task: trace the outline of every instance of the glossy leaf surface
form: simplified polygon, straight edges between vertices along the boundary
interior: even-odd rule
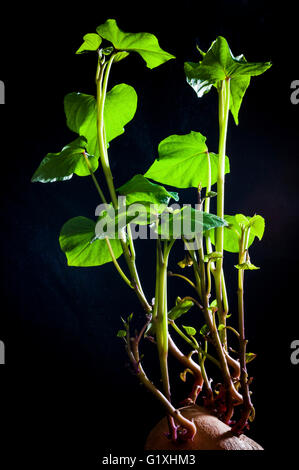
[[[94,33],[89,33],[83,36],[83,38],[84,42],[83,43],[76,52],[76,54],[80,54],[85,52],[96,51],[99,47],[101,45],[102,39],[98,34]]]
[[[67,257],[68,266],[88,267],[93,266],[99,266],[112,261],[110,253],[105,240],[95,239],[95,228],[96,222],[88,218],[79,216],[71,219],[64,224],[61,230],[59,238],[60,247]],[[122,248],[119,240],[109,240],[116,258],[118,258],[122,253]]]
[[[136,52],[143,58],[146,63],[148,68],[154,68],[162,64],[171,59],[175,58],[173,55],[168,53],[160,48],[157,38],[153,34],[147,33],[128,33],[121,30],[118,26],[115,19],[108,19],[105,23],[97,27],[97,33],[103,38],[111,42],[117,51]]]
[[[81,138],[76,139],[76,140],[64,147],[60,153],[51,153],[47,154],[32,177],[32,182],[44,182],[42,183],[69,180],[75,173],[79,176],[86,176],[90,174],[84,155],[86,143],[85,139]],[[94,157],[87,154],[86,156],[93,171],[96,171],[98,164],[98,160]]]
[[[184,135],[172,135],[163,140],[159,145],[158,150],[159,156],[145,174],[145,176],[158,182],[181,188],[196,187],[200,184],[202,188],[208,186],[209,176],[209,172],[211,168],[211,185],[217,181],[218,171],[218,156],[210,151],[208,160],[208,149],[206,145],[206,138],[201,133],[192,131],[188,134]],[[225,165],[225,173],[229,173],[229,161],[226,156]],[[209,170],[209,159],[210,161],[210,168]]]

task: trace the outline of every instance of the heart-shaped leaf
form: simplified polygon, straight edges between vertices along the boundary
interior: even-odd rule
[[[256,236],[261,240],[263,236],[265,228],[265,221],[263,217],[259,215],[256,214],[256,215],[250,218],[245,217],[243,214],[237,214],[236,213],[235,218],[239,225],[242,226],[242,224],[245,228],[249,227],[252,233]]]
[[[197,187],[200,185],[205,188],[209,182],[209,172],[211,172],[211,185],[217,181],[218,171],[218,156],[213,153],[208,153],[208,149],[205,142],[206,138],[201,133],[192,131],[188,134],[184,135],[172,135],[163,140],[159,145],[158,150],[159,156],[145,174],[145,176],[159,182],[180,188]],[[225,173],[229,173],[229,161],[226,156],[225,163]]]
[[[239,246],[242,232],[241,225],[243,225],[247,222],[249,226],[253,218],[256,217],[256,224],[258,228],[254,230],[254,221],[250,231],[248,243],[247,248],[251,246],[256,236],[260,239],[262,238],[264,227],[264,219],[260,216],[246,217],[242,214],[238,214],[234,216],[226,215],[225,214],[224,219],[227,223],[227,225],[224,229],[224,242],[223,247],[225,251],[234,252],[236,253],[239,252]],[[215,237],[214,230],[209,231],[210,238],[212,243],[215,244]]]
[[[230,79],[230,109],[237,125],[238,123],[238,113],[245,93],[250,83],[250,77],[259,75],[263,73],[272,66],[270,62],[247,62],[243,54],[236,57],[233,55],[225,38],[219,36],[212,44],[206,53],[202,53],[203,59],[198,63],[190,62],[186,62],[184,66],[187,82],[193,87],[199,98],[209,91],[213,86],[218,87],[220,81]]]
[[[64,101],[64,105],[67,122],[68,127],[73,131],[86,138],[87,142],[87,152],[91,155],[99,157],[98,143],[97,138],[97,105],[94,97],[86,94],[73,92],[66,95]],[[104,121],[107,144],[115,138],[124,133],[124,126],[132,120],[135,114],[137,106],[137,94],[132,86],[124,84],[120,84],[115,86],[107,93],[104,108]]]
[[[105,23],[97,27],[97,33],[103,38],[111,42],[117,51],[136,52],[145,60],[147,67],[152,69],[175,57],[160,48],[157,38],[153,34],[147,33],[127,33],[122,31],[118,26],[115,19],[108,19]]]
[[[81,137],[64,147],[60,153],[50,153],[44,158],[35,172],[31,180],[33,182],[40,182],[44,183],[51,182],[69,180],[75,173],[79,176],[86,176],[90,174],[89,170],[86,163],[84,155],[86,143],[85,139]],[[85,153],[86,156],[93,171],[96,171],[98,165],[98,161],[96,158]]]
[[[68,266],[86,267],[95,266],[99,266],[112,261],[112,259],[106,242],[104,239],[100,240],[95,238],[95,230],[96,222],[88,218],[79,216],[71,219],[64,224],[61,230],[59,238],[60,247],[67,257]],[[119,239],[109,240],[115,256],[117,259],[122,253],[122,248]]]

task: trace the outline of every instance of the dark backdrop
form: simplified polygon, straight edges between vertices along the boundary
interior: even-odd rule
[[[65,124],[63,96],[70,91],[94,92],[95,55],[75,56],[84,33],[91,32],[109,17],[116,18],[123,31],[147,31],[156,34],[162,47],[178,58],[150,71],[139,57],[132,55],[113,69],[111,83],[125,82],[135,86],[139,100],[137,113],[124,134],[111,144],[111,161],[117,187],[137,173],[145,172],[156,156],[158,143],[169,135],[199,131],[208,136],[209,149],[217,151],[217,107],[215,94],[211,93],[200,100],[185,82],[183,64],[185,60],[198,60],[196,40],[204,51],[218,35],[226,36],[235,56],[243,52],[249,61],[271,60],[274,66],[261,77],[253,78],[241,108],[238,128],[230,118],[227,152],[231,160],[231,175],[227,176],[226,213],[262,214],[266,220],[266,232],[263,240],[251,249],[252,262],[262,268],[246,276],[246,302],[249,349],[259,355],[249,368],[255,378],[253,387],[257,416],[249,434],[267,449],[263,456],[291,451],[297,443],[296,429],[299,415],[297,397],[299,367],[290,363],[290,342],[298,338],[297,285],[297,175],[299,106],[290,103],[290,83],[298,78],[296,19],[299,13],[290,2],[273,6],[262,1],[225,1],[168,4],[143,3],[106,7],[99,3],[76,6],[72,4],[6,7],[1,29],[1,76],[6,88],[6,104],[1,107],[1,241],[2,293],[0,335],[6,346],[6,365],[1,367],[2,458],[8,468],[17,462],[45,465],[48,461],[71,468],[71,464],[81,460],[86,468],[96,466],[102,455],[112,452],[130,456],[141,450],[149,429],[164,413],[130,371],[122,342],[115,334],[121,326],[120,317],[134,311],[138,319],[143,314],[133,294],[121,283],[111,264],[98,268],[69,268],[58,244],[59,229],[67,219],[79,215],[92,217],[98,201],[90,179],[74,177],[69,183],[30,184],[31,176],[46,153],[58,151],[74,137]],[[139,264],[147,295],[152,297],[153,245],[147,242],[137,244]],[[236,275],[231,269],[228,279],[232,308],[235,304]],[[183,291],[183,285],[174,279],[170,284],[170,300]],[[186,203],[194,197],[193,191],[185,191]],[[174,397],[179,402],[182,390],[179,385]],[[235,261],[228,256],[227,266]],[[176,368],[174,382],[180,370]]]

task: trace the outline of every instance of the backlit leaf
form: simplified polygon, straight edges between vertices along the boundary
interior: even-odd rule
[[[90,173],[86,163],[84,155],[86,143],[85,138],[79,138],[64,147],[60,153],[50,153],[43,159],[31,180],[33,182],[40,182],[44,183],[51,182],[69,180],[75,173],[79,176],[85,176],[90,175]],[[95,157],[85,154],[93,171],[96,171],[98,165],[98,161]]]
[[[105,23],[97,27],[97,33],[103,38],[111,42],[117,51],[135,52],[139,54],[145,61],[148,67],[152,69],[175,57],[160,48],[157,38],[153,34],[147,33],[127,33],[122,31],[118,26],[115,19],[108,19]]]
[[[86,52],[92,51],[96,51],[99,47],[102,41],[102,39],[98,34],[94,33],[89,33],[84,36],[83,37],[84,42],[76,52],[76,54],[80,54]]]
[[[219,36],[211,45],[207,52],[203,54],[203,58],[199,63],[189,62],[185,62],[185,72],[187,81],[200,98],[214,86],[217,87],[222,80],[230,79],[230,109],[237,125],[238,123],[238,113],[245,93],[250,83],[250,77],[259,75],[263,73],[272,66],[270,62],[247,62],[244,55],[234,56],[231,51],[225,38]]]
[[[249,225],[252,218],[248,217],[247,216],[244,220],[245,215],[241,220],[240,216],[243,214],[237,214],[237,216],[224,215],[224,219],[227,223],[227,225],[224,229],[224,242],[223,247],[225,251],[234,252],[236,253],[239,252],[239,245],[241,237],[241,227],[237,220],[244,222],[245,219],[249,221]],[[255,230],[250,230],[248,243],[247,247],[249,248],[252,244],[256,236],[257,236]],[[214,230],[209,231],[210,238],[212,243],[215,244],[215,237]]]
[[[95,239],[95,230],[96,222],[88,218],[79,216],[68,220],[62,227],[59,238],[60,247],[67,257],[68,266],[78,266],[82,267],[99,266],[112,261],[112,259],[105,240]],[[116,258],[122,255],[122,249],[119,239],[109,240]]]
[[[208,149],[205,142],[206,138],[201,133],[192,131],[188,134],[184,135],[172,135],[163,140],[159,145],[158,150],[159,156],[145,174],[145,176],[161,183],[166,184],[180,188],[197,187],[201,184],[201,187],[207,187],[209,180],[209,170]],[[217,181],[218,171],[218,155],[209,152],[211,171],[211,185]],[[229,161],[226,156],[225,163],[225,173],[229,173]]]
[[[87,152],[91,155],[99,156],[97,136],[97,105],[94,96],[81,93],[77,93],[73,92],[66,95],[64,101],[64,105],[67,122],[68,127],[73,131],[86,138],[87,142]],[[137,106],[137,95],[133,87],[125,84],[120,84],[115,86],[107,93],[105,102],[104,113],[104,119],[106,138],[107,144],[115,138],[125,132],[123,127],[134,118]]]

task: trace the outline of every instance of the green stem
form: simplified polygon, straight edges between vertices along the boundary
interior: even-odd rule
[[[240,419],[233,430],[237,431],[241,431],[246,424],[251,411],[253,407],[250,396],[246,363],[246,348],[247,342],[245,336],[245,328],[244,305],[244,270],[238,270],[238,311],[239,333],[239,349],[240,371],[240,376],[241,390],[243,398],[243,411]],[[239,264],[245,263],[246,258],[246,253],[248,238],[246,229],[242,228],[242,233],[240,242],[239,259]]]
[[[203,354],[199,352],[199,361],[202,373],[203,378],[208,394],[209,398],[213,396],[213,393],[210,382],[207,375],[205,367],[205,360],[208,356],[208,344],[206,340],[205,341],[205,348],[204,353],[206,354]],[[220,363],[219,366],[220,368]]]
[[[100,158],[101,164],[109,191],[113,206],[116,210],[118,207],[118,202],[109,160],[105,135],[104,116],[104,109],[109,75],[115,54],[112,54],[108,62],[104,64],[99,61],[98,65],[96,85],[97,87],[97,129]],[[125,239],[120,239],[125,259],[129,269],[132,280],[131,282],[142,305],[146,312],[151,312],[151,307],[147,301],[140,282],[135,262],[135,252],[131,232],[129,227],[128,232],[129,244],[131,249],[131,253]]]
[[[208,181],[206,189],[206,194],[208,194],[211,190],[211,164],[210,155],[208,151],[205,153],[207,154],[208,170]],[[212,245],[209,233],[208,232],[205,236],[206,242],[206,247],[207,253],[211,253],[212,251]],[[211,212],[210,211],[210,197],[206,197],[204,205],[204,211],[207,213]]]
[[[104,204],[107,204],[103,191],[102,191],[96,178],[92,169],[85,151],[84,150],[83,154],[85,161],[91,176],[98,193],[101,199]]]
[[[198,343],[191,340],[177,325],[173,320],[170,320],[169,323],[180,336],[183,339],[195,350],[196,350],[206,358],[210,360],[212,362],[219,368],[221,368],[220,363],[220,362],[200,347]]]
[[[133,288],[131,281],[129,280],[120,267],[117,261],[112,247],[108,238],[109,237],[105,237],[106,243],[112,259],[112,261],[117,270],[123,279],[130,288]],[[86,164],[88,168],[93,181],[99,195],[101,199],[104,204],[108,204],[96,178],[92,169],[85,151],[84,150],[83,154]]]
[[[230,398],[231,402],[234,401],[238,403],[242,402],[242,397],[236,390],[232,381],[227,361],[222,342],[221,342],[217,327],[211,316],[209,306],[209,299],[206,290],[206,283],[205,266],[202,245],[198,251],[199,255],[199,261],[198,265],[200,282],[201,282],[201,297],[203,304],[203,311],[207,325],[208,325],[219,360],[224,381],[228,395]],[[188,249],[188,244],[186,240],[184,241]],[[191,256],[192,258],[192,251],[189,250]]]
[[[111,245],[108,237],[105,237],[105,241],[106,241],[111,258],[114,265],[122,278],[126,283],[129,287],[133,289],[131,282],[124,273],[118,263],[115,256]]]
[[[218,153],[219,157],[218,166],[217,191],[217,216],[224,218],[224,199],[225,177],[225,165],[226,143],[229,111],[230,97],[230,79],[228,78],[221,82],[218,92],[219,96],[219,144]],[[219,258],[216,262],[215,281],[215,285],[218,308],[217,312],[220,324],[226,325],[226,317],[225,310],[223,306],[222,278],[223,274],[223,258]],[[219,226],[216,230],[216,251],[223,254],[223,246],[224,228]],[[227,337],[225,328],[220,331],[221,342],[227,350]]]
[[[157,241],[158,247],[157,255],[158,254],[157,262],[158,266],[157,273],[158,271],[158,279],[156,297],[158,303],[155,321],[156,325],[156,330],[157,344],[160,363],[161,374],[164,392],[166,397],[170,400],[170,391],[168,367],[168,327],[167,304],[167,267],[169,250],[167,254],[167,242],[165,242],[164,254],[162,251],[162,246],[161,241],[159,238]]]
[[[105,72],[98,74],[99,78],[96,83],[97,85],[97,119],[98,141],[99,146],[100,158],[103,170],[108,187],[112,202],[115,209],[118,207],[116,193],[113,182],[113,179],[110,167],[106,144],[104,122],[104,108],[106,96],[108,80],[111,68],[114,58],[114,54],[112,54],[105,68]]]
[[[195,285],[190,279],[183,275],[175,273],[172,273],[170,270],[168,273],[168,276],[173,277],[177,277],[183,279],[190,285],[191,285],[192,288],[196,290],[197,293],[197,290]]]

